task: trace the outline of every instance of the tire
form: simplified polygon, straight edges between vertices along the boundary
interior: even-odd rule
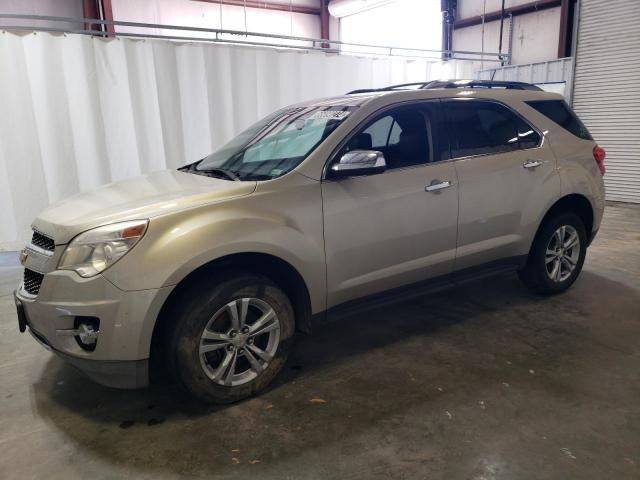
[[[562,212],[546,220],[538,232],[530,251],[527,262],[524,268],[518,272],[520,280],[535,293],[543,295],[554,295],[565,291],[572,285],[580,273],[585,259],[587,244],[587,237],[584,224],[576,214],[569,212]],[[567,248],[559,246],[558,237],[562,235],[567,246],[574,233],[577,237],[577,252],[575,247]],[[569,270],[571,265],[574,270]],[[565,230],[559,230],[564,226]],[[560,270],[556,269],[559,264]]]
[[[235,402],[254,395],[266,388],[282,368],[290,350],[295,329],[295,320],[291,303],[285,294],[267,278],[251,274],[236,274],[224,275],[228,279],[208,287],[192,285],[183,298],[182,304],[177,310],[177,318],[168,339],[167,349],[169,369],[177,383],[183,387],[191,396],[203,402],[223,404]],[[270,316],[262,327],[258,329],[258,321]],[[243,320],[245,330],[252,329],[252,333],[243,331]],[[234,313],[238,320],[234,325]]]

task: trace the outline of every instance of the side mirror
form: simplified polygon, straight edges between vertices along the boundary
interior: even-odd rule
[[[379,151],[369,150],[353,150],[344,154],[339,161],[334,163],[330,168],[330,177],[335,178],[341,178],[355,176],[360,176],[381,173],[386,170],[386,162],[383,153]]]

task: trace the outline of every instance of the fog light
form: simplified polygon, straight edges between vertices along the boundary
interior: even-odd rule
[[[73,336],[78,344],[83,350],[90,351],[95,350],[97,344],[99,333],[99,319],[95,317],[76,317],[75,320],[73,329],[65,330],[56,330],[56,334],[64,336]]]

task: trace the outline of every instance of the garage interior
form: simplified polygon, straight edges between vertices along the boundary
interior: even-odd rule
[[[0,478],[308,478],[615,479],[640,478],[640,136],[640,4],[635,0],[172,0],[0,0],[0,105],[0,206]],[[510,274],[314,325],[313,334],[300,334],[281,375],[265,393],[233,405],[206,407],[190,402],[176,386],[164,381],[142,390],[115,390],[96,384],[18,331],[13,293],[24,275],[18,253],[30,239],[32,219],[49,204],[76,193],[159,169],[174,169],[203,157],[250,124],[281,106],[358,89],[450,78],[468,78],[527,82],[563,95],[607,154],[605,179],[607,204],[601,229],[589,249],[582,274],[570,291],[547,299],[531,294]]]

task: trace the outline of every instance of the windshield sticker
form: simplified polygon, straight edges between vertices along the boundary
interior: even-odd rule
[[[351,113],[350,111],[328,110],[324,110],[322,111],[318,111],[309,116],[308,119],[324,119],[331,120],[329,119],[339,120],[343,120]]]
[[[269,176],[276,177],[281,175],[283,171],[282,169],[279,169],[275,168],[277,169],[272,169]]]

